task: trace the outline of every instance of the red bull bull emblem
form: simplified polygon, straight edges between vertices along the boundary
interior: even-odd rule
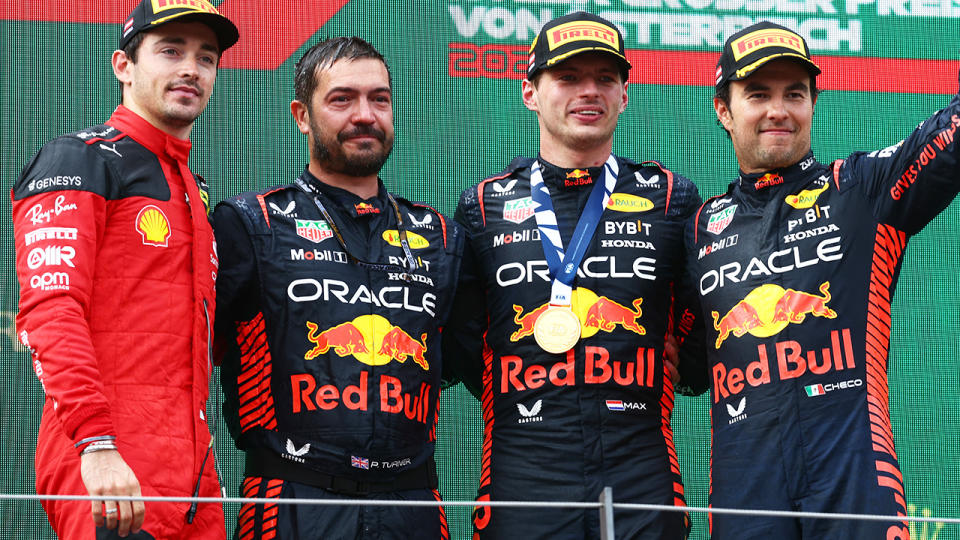
[[[765,284],[753,290],[742,300],[738,302],[721,318],[716,310],[712,312],[713,325],[718,334],[715,345],[716,350],[731,334],[738,338],[748,333],[760,338],[772,336],[778,333],[790,323],[799,324],[803,322],[808,314],[815,316],[833,319],[838,315],[826,305],[832,299],[829,290],[829,282],[823,282],[819,288],[821,296],[791,289],[783,290],[780,286],[773,284]]]
[[[567,187],[589,185],[593,183],[593,180],[588,171],[579,169],[574,169],[574,170],[566,173],[564,184]]]
[[[768,187],[780,184],[784,182],[783,178],[780,174],[774,173],[767,173],[760,177],[755,184],[755,189],[759,190]]]
[[[366,411],[375,406],[380,413],[402,415],[410,420],[429,426],[435,421],[436,407],[431,384],[426,381],[411,384],[382,370],[377,374],[363,368],[349,384],[341,380],[339,384],[325,383],[312,372],[290,374],[291,408],[293,414],[332,410],[341,407],[351,410]],[[362,315],[354,319],[321,331],[316,323],[307,321],[307,340],[315,345],[303,355],[306,360],[312,360],[331,351],[344,359],[349,356],[366,365],[375,366],[385,365],[394,360],[403,364],[409,357],[426,372],[430,369],[425,358],[427,333],[423,333],[419,341],[414,339],[399,327],[392,325],[388,319],[378,315]]]
[[[358,215],[374,214],[378,214],[381,210],[379,208],[365,202],[360,202],[355,205],[355,209]]]
[[[403,364],[409,357],[424,370],[429,370],[429,364],[425,357],[427,333],[421,334],[419,342],[401,328],[393,325],[384,317],[377,315],[362,315],[350,321],[345,322],[322,331],[316,323],[306,321],[308,331],[307,340],[315,345],[303,355],[306,360],[312,360],[331,350],[340,357],[352,356],[361,363],[373,366],[384,365],[394,360]]]
[[[612,332],[619,326],[623,329],[642,335],[646,334],[645,328],[636,321],[642,316],[641,306],[643,299],[639,297],[632,302],[633,310],[605,296],[598,297],[592,290],[581,287],[573,291],[572,296],[571,309],[580,321],[581,327],[581,339],[591,337],[599,331]],[[533,334],[537,319],[550,305],[546,303],[524,314],[524,308],[519,305],[514,305],[515,314],[514,321],[520,328],[511,334],[510,339],[513,343]]]

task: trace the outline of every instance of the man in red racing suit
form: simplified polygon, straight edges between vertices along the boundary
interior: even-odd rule
[[[857,152],[828,166],[817,161],[809,148],[818,69],[809,58],[805,43],[799,49],[781,44],[803,43],[799,35],[770,23],[758,23],[729,38],[719,64],[723,74],[715,100],[719,120],[730,133],[742,172],[725,193],[702,204],[686,234],[690,286],[698,291],[702,305],[696,321],[706,327],[709,368],[701,371],[712,387],[712,427],[711,503],[714,507],[906,516],[903,482],[893,444],[887,394],[887,360],[892,315],[891,304],[906,243],[951,202],[960,187],[957,170],[960,151],[954,137],[960,124],[960,100],[956,97],[898,144],[870,153]],[[750,517],[719,514],[712,517],[712,539],[793,539],[908,538],[906,522]],[[741,40],[754,39],[759,32],[773,39],[735,62],[731,50]]]
[[[215,80],[219,53],[237,41],[236,27],[205,2],[154,13],[148,0],[134,10],[112,63],[123,88],[124,101],[105,124],[60,137],[45,145],[24,169],[11,192],[20,299],[17,323],[20,341],[31,351],[34,369],[46,396],[36,451],[36,486],[38,494],[103,495],[104,501],[48,500],[41,502],[55,531],[60,538],[222,538],[225,534],[220,504],[118,502],[109,496],[220,496],[213,456],[207,455],[211,437],[204,417],[211,369],[210,345],[217,260],[214,238],[207,215],[207,185],[187,168],[190,127],[206,105]]]

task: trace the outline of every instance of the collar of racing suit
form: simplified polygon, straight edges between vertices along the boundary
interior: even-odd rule
[[[121,104],[115,110],[107,123],[128,135],[156,155],[165,156],[178,163],[187,163],[192,145],[190,139],[180,139],[172,136],[153,125],[133,111]]]
[[[554,187],[562,189],[574,189],[592,185],[598,178],[602,178],[603,170],[603,166],[584,168],[565,168],[557,166],[545,160],[538,154],[538,159],[541,165],[542,174],[544,182]]]
[[[380,214],[385,210],[390,209],[385,187],[382,181],[378,176],[378,192],[376,196],[368,199],[364,199],[347,190],[325,183],[314,176],[309,170],[305,169],[301,176],[302,180],[333,202],[354,218]]]
[[[768,190],[768,188],[781,185],[786,186],[809,179],[810,171],[818,163],[810,150],[801,160],[790,166],[761,173],[754,173],[748,174],[740,171],[738,181],[741,192],[762,197],[765,192],[780,191],[778,190]]]

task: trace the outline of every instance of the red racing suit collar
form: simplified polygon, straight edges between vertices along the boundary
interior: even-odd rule
[[[121,104],[117,107],[106,124],[124,132],[155,154],[167,156],[177,162],[187,162],[192,145],[190,139],[179,139],[161,130],[133,111]]]

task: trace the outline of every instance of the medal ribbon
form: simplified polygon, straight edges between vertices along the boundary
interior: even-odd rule
[[[572,285],[578,268],[616,184],[618,173],[618,166],[612,153],[604,165],[604,182],[596,182],[578,221],[571,239],[570,249],[564,251],[555,213],[547,186],[543,181],[541,166],[538,160],[531,167],[530,185],[531,189],[531,196],[535,204],[535,216],[550,273],[554,278],[552,283],[550,304],[561,306],[570,306],[572,298]]]

